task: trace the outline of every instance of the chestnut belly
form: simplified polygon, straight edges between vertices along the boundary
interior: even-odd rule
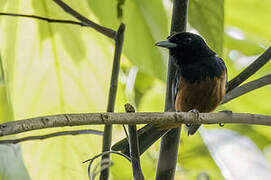
[[[219,104],[220,104],[223,99],[225,94],[226,84],[225,74],[221,74],[221,78],[216,77],[212,78],[208,78],[199,82],[192,83],[184,79],[181,79],[179,85],[179,91],[176,97],[175,106],[176,110],[186,112],[192,109],[196,109],[200,112],[210,112],[214,111]]]

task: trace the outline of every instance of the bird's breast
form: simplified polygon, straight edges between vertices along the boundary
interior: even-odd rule
[[[182,77],[180,77],[179,84],[179,89],[178,93],[176,97],[175,106],[176,110],[186,112],[192,109],[196,109],[200,112],[210,112],[214,110],[220,104],[223,99],[225,94],[226,84],[226,72],[224,72],[218,77],[206,77],[206,78],[196,82],[192,82]]]

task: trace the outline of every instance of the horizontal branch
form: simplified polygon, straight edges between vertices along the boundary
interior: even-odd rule
[[[0,140],[0,144],[14,144],[26,141],[38,140],[42,140],[59,136],[72,135],[83,135],[88,134],[103,135],[103,131],[93,130],[86,129],[88,130],[80,130],[64,131],[56,132],[44,135],[36,136],[29,136],[21,138],[16,139],[12,139]]]
[[[58,23],[69,24],[83,26],[90,26],[83,23],[75,21],[69,20],[65,20],[57,19],[47,18],[39,16],[33,15],[24,14],[10,13],[6,13],[0,12],[0,15],[5,16],[18,17],[31,18],[39,20],[47,21],[49,23]]]
[[[61,0],[53,0],[56,4],[60,6],[64,11],[77,19],[83,23],[91,27],[97,31],[108,37],[112,39],[116,38],[115,37],[116,32],[115,31],[111,29],[100,25],[93,22],[73,9],[64,2]]]
[[[224,100],[223,100],[222,104],[224,104],[238,97],[254,90],[270,84],[271,84],[271,74],[269,74],[253,81],[247,83],[241,86],[234,89],[225,95]]]
[[[110,124],[144,124],[153,123],[160,124],[164,123],[189,124],[207,124],[230,123],[241,123],[246,124],[267,125],[271,125],[271,116],[261,115],[256,114],[234,113],[200,113],[199,116],[192,112],[184,113],[186,112],[138,112],[134,113],[95,113],[73,114],[66,114],[49,116],[39,117],[23,120],[13,121],[6,123],[0,124],[0,136],[10,135],[33,130],[40,129],[56,127],[73,126],[87,125]]]

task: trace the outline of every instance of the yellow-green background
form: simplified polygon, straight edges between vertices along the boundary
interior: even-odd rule
[[[90,28],[64,24],[51,24],[44,21],[24,18],[0,16],[0,50],[1,54],[0,93],[0,123],[37,116],[64,113],[104,112],[106,108],[114,47],[114,42]],[[167,68],[167,51],[154,47],[155,42],[165,39],[169,33],[171,10],[171,0],[126,0],[123,6],[123,21],[126,25],[124,48],[121,63],[121,67],[116,105],[116,112],[123,112],[123,105],[127,102],[134,104],[138,111],[163,111],[165,92],[165,83]],[[225,0],[191,0],[189,8],[189,31],[193,28],[203,35],[210,46],[225,60],[228,70],[230,79],[236,75],[258,55],[262,53],[271,43],[270,21],[271,17],[271,0]],[[7,145],[0,145],[1,158],[0,171],[2,179],[87,179],[87,164],[82,164],[83,161],[95,155],[101,151],[102,136],[92,135],[82,135],[78,136],[60,137],[39,141],[25,142],[15,146]],[[203,171],[208,173],[212,179],[223,179],[218,167],[211,158],[199,135],[187,138],[183,133],[181,143],[179,161],[176,178],[194,179],[197,174]],[[117,0],[65,0],[70,6],[92,20],[102,25],[116,30],[121,21],[117,18]],[[31,14],[52,18],[75,20],[50,0],[0,0],[0,12]],[[271,96],[270,85],[241,97],[218,108],[231,110],[235,112],[246,112],[270,115],[271,106],[270,102]],[[269,127],[240,125],[226,125],[225,128],[230,128],[242,134],[250,137],[271,163],[271,136]],[[142,158],[142,168],[146,179],[154,179],[156,163],[158,155],[158,142]],[[111,172],[112,179],[130,179],[132,174],[130,166],[123,158],[113,155],[114,165]],[[59,130],[90,128],[102,129],[102,127],[87,126],[87,127],[49,129],[24,133],[16,136],[38,135]],[[258,78],[270,72],[271,68],[270,62],[248,80]],[[113,133],[113,141],[119,140],[124,135],[120,127],[115,127]],[[232,36],[229,32],[239,32],[243,37]]]

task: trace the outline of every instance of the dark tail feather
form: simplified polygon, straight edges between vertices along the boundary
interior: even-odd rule
[[[199,129],[201,125],[197,124],[192,124],[188,126],[188,137],[190,135],[194,135],[198,129]]]
[[[169,130],[167,129],[161,129],[160,127],[153,125],[149,124],[145,126],[137,131],[138,135],[139,145],[139,149],[140,155],[143,153],[155,142],[163,135]],[[124,154],[128,156],[130,156],[128,139],[126,138],[124,139],[123,139],[112,146],[111,149],[115,151],[120,151]]]

